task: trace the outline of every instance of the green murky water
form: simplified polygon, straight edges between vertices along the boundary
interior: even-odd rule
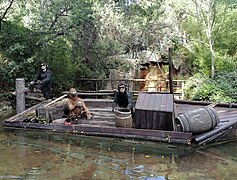
[[[97,179],[101,180],[118,179],[136,179],[159,180],[165,179],[192,180],[227,180],[236,179],[237,175],[237,142],[232,142],[203,149],[193,150],[178,148],[167,144],[124,140],[118,139],[100,138],[102,137],[71,136],[67,134],[57,134],[45,132],[40,133],[24,131],[8,131],[0,127],[0,179],[47,179],[58,180]],[[1,117],[1,121],[5,118],[6,117]]]

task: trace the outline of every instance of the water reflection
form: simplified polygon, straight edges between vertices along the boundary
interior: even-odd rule
[[[8,162],[1,165],[9,168],[3,169],[2,173],[8,175],[12,175],[10,169],[14,169],[14,176],[21,174],[20,177],[37,179],[42,177],[52,179],[55,175],[55,179],[64,179],[70,178],[76,179],[84,177],[86,179],[108,179],[114,179],[115,176],[118,179],[142,178],[149,177],[154,175],[144,167],[139,171],[134,168],[139,166],[140,162],[131,163],[131,153],[114,151],[108,148],[88,147],[84,146],[84,147],[79,146],[72,143],[66,143],[62,144],[57,142],[47,141],[44,139],[37,139],[23,138],[26,134],[22,134],[21,138],[19,139],[20,134],[18,134],[10,140],[1,141],[2,152],[1,159],[4,159]],[[134,170],[130,174],[124,172],[130,168]],[[89,143],[82,140],[80,144]],[[59,178],[57,174],[60,174],[63,173]]]
[[[194,151],[160,143],[143,142],[120,139],[103,138],[99,137],[71,136],[68,134],[57,134],[50,132],[7,131],[0,128],[0,179],[73,179],[100,179],[104,180],[111,179],[145,179],[149,180],[174,179],[208,179],[212,180],[225,179],[235,179],[237,174],[236,170],[237,166],[237,141],[226,144],[202,149],[198,149]]]

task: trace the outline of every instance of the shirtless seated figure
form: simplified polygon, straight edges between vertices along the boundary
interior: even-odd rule
[[[89,110],[83,100],[77,96],[77,92],[75,88],[71,88],[69,91],[69,97],[65,104],[63,117],[68,119],[64,122],[73,123],[78,123],[77,121],[81,119],[91,119],[92,117],[92,116]]]

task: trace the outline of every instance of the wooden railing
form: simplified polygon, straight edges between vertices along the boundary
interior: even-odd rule
[[[112,96],[114,92],[115,89],[117,89],[117,85],[122,81],[124,81],[127,83],[129,91],[133,92],[134,95],[139,94],[137,93],[142,92],[140,89],[140,84],[141,82],[145,82],[145,79],[97,79],[88,79],[82,78],[84,79],[77,79],[80,84],[80,91],[79,91],[81,95],[90,96],[95,96],[97,97],[105,95]],[[175,99],[183,99],[184,97],[184,90],[185,80],[173,80],[173,84],[174,94]],[[169,92],[169,87],[167,87],[165,92]],[[169,84],[167,79],[167,83],[165,84]]]

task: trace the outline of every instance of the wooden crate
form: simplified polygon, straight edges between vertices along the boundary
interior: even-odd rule
[[[169,131],[173,130],[173,123],[172,119],[174,111],[173,95],[171,94],[146,93],[139,93],[137,101],[135,107],[135,120],[136,128],[143,129],[165,130]]]
[[[56,119],[58,119],[62,117],[63,113],[63,107],[59,106],[57,107],[41,106],[43,107],[39,107],[35,109],[36,117],[44,118],[48,120],[49,123]]]

